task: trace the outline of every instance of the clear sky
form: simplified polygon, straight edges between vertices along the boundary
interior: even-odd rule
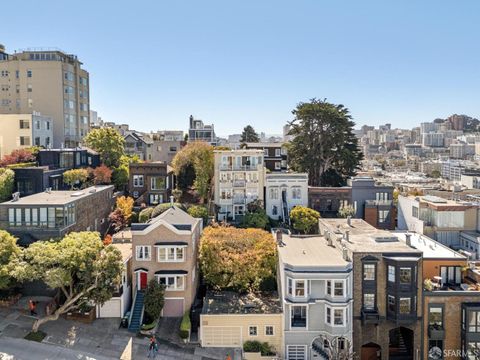
[[[292,118],[291,111],[297,103],[315,97],[347,105],[358,125],[391,123],[396,127],[412,127],[421,122],[459,112],[480,118],[480,0],[449,1],[437,0],[350,0],[252,0],[130,1],[84,0],[79,2],[23,0],[2,2],[0,40],[9,51],[30,47],[56,47],[78,55],[90,74],[91,106],[105,120],[126,123],[139,130],[187,129],[190,114],[216,126],[217,134],[223,135],[240,132],[247,123],[266,133],[281,133],[282,125]]]

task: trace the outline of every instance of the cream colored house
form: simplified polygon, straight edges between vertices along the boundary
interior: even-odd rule
[[[283,344],[283,317],[281,304],[279,298],[274,295],[247,294],[243,295],[232,292],[222,292],[218,293],[208,292],[204,301],[204,307],[200,316],[200,324],[199,339],[202,347],[223,347],[242,348],[246,341],[268,342],[278,354],[282,354]]]
[[[82,64],[75,55],[65,53],[59,50],[45,49],[26,50],[10,54],[6,53],[4,47],[0,45],[0,114],[23,114],[37,111],[52,117],[53,141],[53,147],[76,147],[89,130],[89,73],[81,68]]]
[[[51,145],[53,140],[52,119],[49,117],[36,113],[34,114],[0,114],[0,159],[9,154],[14,150],[22,148],[27,148],[33,146],[41,146],[47,148]]]
[[[194,218],[179,208],[172,206],[172,207],[146,224],[131,224],[133,259],[132,263],[133,279],[133,291],[137,294],[147,287],[148,282],[152,279],[156,279],[159,283],[165,285],[165,303],[162,315],[166,317],[182,316],[184,312],[189,310],[195,298],[198,284],[198,267],[197,263],[199,239],[202,231],[202,219]]]
[[[239,149],[237,150],[220,150],[214,151],[214,203],[219,207],[218,216],[218,220],[237,220],[245,214],[247,205],[249,203],[256,200],[264,201],[264,183],[265,179],[264,158],[264,152],[261,150],[251,150]]]

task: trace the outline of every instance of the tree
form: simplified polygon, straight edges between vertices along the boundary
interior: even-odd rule
[[[301,232],[305,234],[316,233],[318,230],[318,219],[320,218],[320,214],[316,211],[310,208],[301,206],[296,206],[291,209],[290,214],[290,218],[293,224],[294,229]]]
[[[354,123],[351,119],[348,109],[343,106],[329,103],[325,100],[312,99],[309,103],[299,103],[292,112],[295,116],[294,120],[289,123],[291,127],[289,135],[293,136],[293,140],[289,143],[288,148],[290,167],[295,171],[308,173],[310,186],[338,186],[344,184],[347,178],[354,175],[363,157],[358,147],[357,139],[353,133]]]
[[[85,183],[88,179],[89,175],[87,170],[85,169],[70,169],[72,170],[68,170],[63,173],[63,179],[64,183],[70,186],[72,190],[74,189],[75,185],[79,185]]]
[[[440,171],[435,169],[436,170],[432,170],[430,174],[430,177],[435,178],[439,178],[441,177],[441,173]]]
[[[102,162],[109,167],[116,167],[120,165],[120,158],[125,154],[124,147],[125,141],[122,135],[120,135],[114,128],[102,128],[90,131],[84,139],[86,145],[99,153]]]
[[[138,222],[143,223],[145,223],[150,219],[154,209],[153,207],[149,207],[144,209],[139,213],[138,220]]]
[[[23,250],[22,260],[14,271],[14,276],[20,281],[42,280],[52,289],[59,289],[66,300],[52,314],[39,318],[34,322],[32,331],[36,332],[43,323],[58,319],[60,315],[74,310],[86,303],[93,303],[102,305],[112,297],[116,287],[120,282],[121,274],[123,270],[122,256],[119,250],[112,246],[104,246],[99,234],[95,232],[72,232],[59,241],[38,241]]]
[[[22,163],[27,163],[34,162],[36,161],[36,157],[34,153],[34,149],[32,148],[21,148],[23,149],[18,149],[14,150],[9,154],[4,156],[2,160],[0,162],[0,166],[5,166]]]
[[[149,318],[147,322],[151,322],[155,321],[160,317],[164,304],[164,292],[165,290],[164,286],[160,285],[156,279],[151,279],[148,284],[146,290],[145,289],[144,304],[145,312]]]
[[[103,164],[93,169],[92,173],[93,177],[93,181],[95,185],[110,184],[111,182],[112,174],[112,170]]]
[[[208,220],[208,211],[206,207],[205,206],[197,205],[191,205],[187,210],[188,214],[193,217],[195,218],[199,218],[203,219],[203,224],[207,226]]]
[[[349,205],[345,206],[343,206],[339,209],[338,214],[339,217],[343,218],[352,217],[354,216],[356,212],[353,206]]]
[[[335,336],[333,337],[322,334],[320,337],[320,342],[323,346],[323,349],[326,354],[328,359],[343,360],[351,360],[355,359],[355,354],[353,350],[353,346],[352,342],[345,338],[341,336]]]
[[[134,200],[133,198],[124,196],[121,196],[117,198],[116,203],[116,208],[120,210],[127,222],[129,221],[132,215],[133,210]]]
[[[154,218],[158,216],[173,206],[169,203],[163,203],[156,206],[155,207],[151,215],[151,218]],[[178,208],[185,210],[184,206],[180,203],[174,203],[173,205]]]
[[[201,269],[205,280],[209,286],[219,289],[230,289],[242,292],[259,289],[263,283],[275,277],[276,267],[276,244],[271,234],[261,229],[245,229],[223,226],[205,227],[200,243],[199,257]]]
[[[0,230],[0,290],[9,289],[14,281],[14,278],[12,277],[12,273],[21,253],[21,249],[17,244],[17,239],[4,230]]]
[[[10,199],[14,189],[14,181],[15,175],[13,170],[5,168],[0,168],[0,202],[6,201],[6,200]]]
[[[264,209],[263,211],[255,212],[247,212],[244,218],[244,226],[250,228],[252,228],[265,229],[269,223],[269,219]]]
[[[241,143],[254,142],[259,142],[259,137],[257,133],[256,133],[254,129],[251,125],[247,125],[243,130],[240,141]]]
[[[129,180],[129,165],[132,163],[138,163],[141,161],[137,155],[121,155],[119,162],[119,166],[113,168],[112,177],[112,181],[115,186],[117,190],[124,190]]]
[[[172,162],[172,166],[174,169],[176,176],[181,176],[187,172],[190,167],[194,173],[193,186],[198,193],[202,201],[206,201],[210,195],[211,188],[214,171],[214,162],[213,147],[205,142],[196,141],[189,143],[176,154]],[[183,186],[182,182],[179,182],[179,186]]]

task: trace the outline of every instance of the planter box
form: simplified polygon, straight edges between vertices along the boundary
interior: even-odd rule
[[[155,325],[152,329],[148,330],[142,330],[140,327],[140,334],[145,335],[152,335],[156,333],[158,327],[159,321],[157,321]]]
[[[243,358],[246,360],[277,360],[278,358],[278,356],[277,355],[267,356],[262,356],[260,352],[243,352]]]
[[[95,308],[92,308],[89,312],[85,313],[79,313],[75,312],[71,313],[70,312],[66,314],[65,318],[68,320],[72,320],[77,321],[84,323],[92,323],[96,318],[96,313]]]
[[[19,299],[20,299],[22,295],[20,294],[16,294],[4,299],[0,299],[0,307],[10,307],[17,303]]]

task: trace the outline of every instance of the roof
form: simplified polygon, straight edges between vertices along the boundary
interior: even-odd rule
[[[53,205],[64,205],[90,196],[95,193],[107,190],[113,190],[113,185],[97,185],[81,190],[54,191],[48,192],[43,192],[23,197],[16,201],[11,200],[1,203],[0,205],[44,205],[48,206]]]
[[[202,312],[202,314],[281,314],[282,312],[280,301],[276,293],[254,293],[240,294],[228,291],[220,292],[215,292],[209,291],[206,295]]]
[[[282,246],[278,246],[278,255],[285,267],[291,266],[298,270],[312,270],[324,268],[332,269],[332,267],[340,270],[344,270],[351,267],[351,264],[344,259],[341,248],[337,246],[335,247],[329,246],[325,237],[321,236],[294,236],[286,234],[282,234]]]
[[[113,243],[112,245],[120,251],[122,255],[122,259],[124,263],[132,256],[132,244],[130,243]]]
[[[249,148],[256,148],[275,147],[275,148],[282,147],[284,144],[284,142],[245,142],[247,143],[243,143]]]
[[[434,240],[427,236],[416,233],[402,232],[393,232],[401,241],[406,243],[407,235],[410,235],[411,247],[419,250],[423,252],[423,258],[428,259],[433,259],[438,258],[445,259],[449,259],[466,260],[466,257],[454,250]]]
[[[190,225],[192,228],[197,222],[199,220],[191,216],[186,212],[176,206],[172,206],[157,217],[151,220],[151,223],[154,223],[158,219],[162,219],[173,225]]]

